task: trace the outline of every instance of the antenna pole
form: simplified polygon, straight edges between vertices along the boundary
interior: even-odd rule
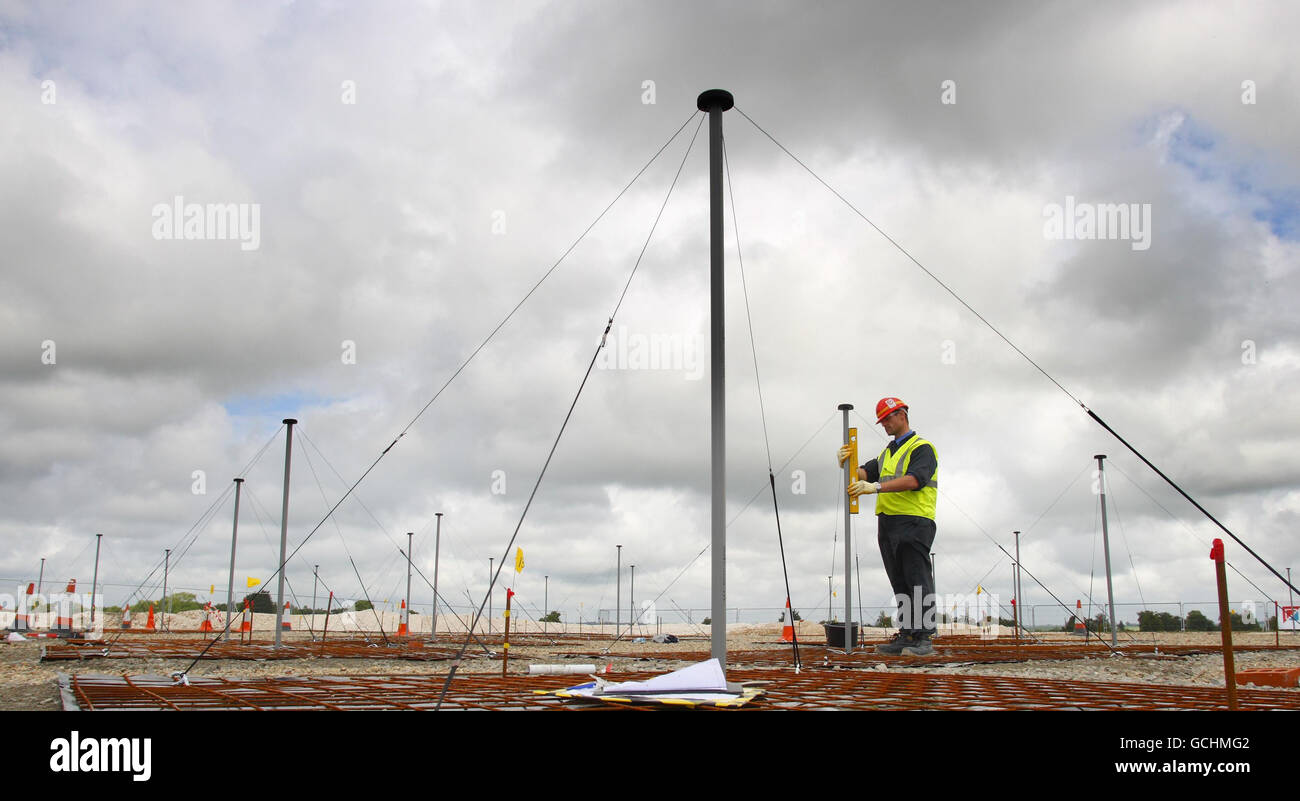
[[[712,506],[711,511],[711,655],[726,669],[726,567],[725,506],[725,313],[722,114],[735,106],[732,94],[726,90],[712,89],[701,93],[697,99],[697,108],[709,114],[710,170],[710,299],[711,453]]]
[[[316,606],[319,564],[314,566],[313,575],[313,595],[310,616],[310,622],[309,629],[311,632],[311,639],[315,641],[314,628],[315,613]]]
[[[1104,463],[1105,455],[1099,454],[1094,457],[1098,464],[1098,484],[1101,502],[1101,512],[1108,598],[1111,632],[1112,647],[1117,647],[1117,622],[1115,618],[1115,609],[1113,597],[1113,588],[1108,538],[1108,528],[1104,471]]]
[[[228,598],[226,614],[227,624],[222,635],[222,640],[229,641],[229,633],[235,612],[233,601],[233,594],[238,522],[240,501],[243,478],[234,478],[236,495],[235,496],[234,515],[232,529],[232,542],[230,566],[228,585]]]
[[[282,633],[287,541],[287,522],[289,499],[291,455],[293,427],[299,421],[289,418],[281,421],[287,426],[281,528],[280,555],[278,577],[278,588],[276,606],[275,636],[274,645],[277,649],[281,647]]]
[[[167,597],[167,591],[169,572],[170,549],[165,549],[165,561],[162,610],[162,630],[169,631],[167,625],[166,614],[170,604]]]
[[[437,524],[435,544],[435,563],[433,588],[434,592],[432,621],[431,624],[431,641],[436,639],[436,627],[438,607],[438,578],[440,539],[441,518],[444,513],[436,513]]]
[[[95,621],[96,607],[95,595],[97,586],[98,572],[100,556],[100,548],[102,541],[102,534],[96,534],[97,540],[94,573],[92,580],[91,605],[90,625],[93,630]]]

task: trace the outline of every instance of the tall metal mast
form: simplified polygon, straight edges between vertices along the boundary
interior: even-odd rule
[[[222,636],[222,640],[228,640],[230,630],[235,612],[233,601],[233,594],[239,511],[241,491],[244,478],[235,478],[235,496],[234,515],[232,527],[232,542],[230,566],[228,585],[228,598],[226,614],[227,624],[224,629]]]
[[[276,604],[275,638],[274,643],[276,648],[281,647],[286,566],[287,538],[287,520],[289,501],[291,455],[293,426],[299,421],[295,419],[285,419],[281,421],[287,426],[281,529],[281,533],[277,599]]]
[[[444,513],[436,513],[437,524],[435,544],[435,562],[433,588],[434,594],[431,627],[431,640],[436,639],[436,628],[438,608],[438,578],[440,539],[441,518]]]
[[[1100,492],[1103,536],[1109,611],[1111,631],[1112,647],[1117,647],[1117,625],[1113,595],[1113,587],[1108,538],[1108,529],[1104,469],[1103,461],[1107,456],[1099,454],[1095,456],[1098,464],[1098,484]]]
[[[723,207],[723,147],[722,114],[734,106],[734,96],[726,90],[712,89],[699,94],[696,108],[709,114],[710,170],[710,297],[711,467],[712,503],[711,516],[711,654],[726,668],[726,597],[725,476],[725,305]]]
[[[98,572],[100,556],[100,548],[102,541],[102,534],[96,534],[97,540],[94,570],[92,581],[90,626],[94,627],[96,612],[96,589],[98,585]]]
[[[411,587],[412,558],[411,556],[413,537],[413,532],[408,532],[408,545],[407,554],[408,568],[405,600],[406,616],[406,620],[404,621],[407,625],[408,636],[411,632],[410,617],[410,613],[412,601],[411,594]]]

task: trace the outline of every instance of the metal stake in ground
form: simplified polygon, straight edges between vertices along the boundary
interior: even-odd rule
[[[1098,481],[1101,503],[1101,514],[1103,533],[1103,545],[1105,560],[1112,647],[1117,647],[1117,625],[1113,595],[1113,588],[1108,540],[1108,531],[1107,512],[1105,492],[1104,466],[1103,462],[1106,456],[1099,454],[1094,457],[1098,464]]]
[[[102,534],[96,534],[97,540],[94,572],[92,580],[91,607],[90,623],[92,630],[95,622],[96,606],[95,602],[97,583],[99,562],[100,556],[100,548],[102,541]]]
[[[230,626],[234,619],[235,609],[233,602],[233,594],[236,552],[240,499],[243,478],[235,478],[235,497],[234,514],[232,528],[232,542],[230,566],[228,585],[228,598],[226,614],[227,624],[222,635],[223,641],[228,641]]]
[[[1215,538],[1213,542],[1210,557],[1215,562],[1221,626],[1221,634],[1224,665],[1225,682],[1227,691],[1229,710],[1238,709],[1236,688],[1234,662],[1232,648],[1231,623],[1225,567],[1224,545],[1221,539]]]
[[[287,520],[289,501],[291,454],[293,427],[299,421],[290,418],[281,420],[287,427],[281,527],[280,554],[279,563],[274,647],[281,648],[286,565],[287,537]]]
[[[711,413],[711,655],[726,668],[726,608],[725,407],[725,299],[723,185],[723,113],[734,107],[734,96],[726,90],[714,89],[701,93],[697,99],[697,108],[709,115],[710,139],[710,345]]]
[[[616,567],[616,610],[615,631],[616,637],[621,629],[621,551],[622,545],[616,545],[617,552]]]

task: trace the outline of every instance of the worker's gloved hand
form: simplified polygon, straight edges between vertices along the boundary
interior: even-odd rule
[[[844,445],[837,451],[838,463],[842,467],[851,454],[851,447],[848,445]]]
[[[856,498],[862,495],[876,494],[880,488],[879,482],[877,483],[860,480],[852,483],[848,486],[847,490],[850,497]]]

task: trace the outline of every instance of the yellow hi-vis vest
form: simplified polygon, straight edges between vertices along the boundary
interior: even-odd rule
[[[877,494],[876,514],[909,515],[935,519],[937,496],[937,451],[932,444],[915,434],[892,455],[887,445],[878,459],[880,474],[879,480],[882,484],[889,480],[901,477],[907,473],[911,454],[920,445],[930,445],[934,451],[936,460],[935,472],[920,490]]]

